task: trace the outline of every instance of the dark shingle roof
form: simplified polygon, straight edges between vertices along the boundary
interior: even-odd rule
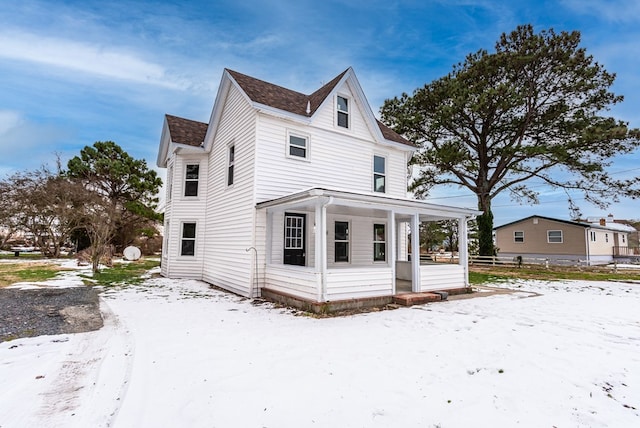
[[[252,101],[292,113],[307,117],[312,116],[322,103],[333,90],[338,83],[343,77],[347,73],[348,69],[344,71],[312,94],[307,95],[258,79],[240,73],[232,70],[225,69],[233,78]],[[385,125],[378,121],[376,121],[384,137],[388,140],[407,145],[414,146],[414,144],[407,140]],[[307,113],[307,106],[311,107],[309,113]]]
[[[207,130],[209,124],[166,114],[166,118],[169,129],[170,139],[172,142],[191,146],[198,147],[203,143]]]

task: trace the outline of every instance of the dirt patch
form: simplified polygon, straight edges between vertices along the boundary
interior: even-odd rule
[[[100,329],[103,325],[99,307],[99,299],[97,291],[89,287],[78,287],[74,288],[58,288],[54,289],[46,288],[22,290],[4,288],[0,289],[0,342],[25,337],[85,332]]]

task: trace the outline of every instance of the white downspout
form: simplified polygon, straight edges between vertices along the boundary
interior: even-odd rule
[[[585,238],[586,250],[587,266],[591,266],[590,253],[590,232],[591,232],[590,228],[586,228],[585,231]]]

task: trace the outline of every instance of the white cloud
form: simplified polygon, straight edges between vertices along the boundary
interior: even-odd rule
[[[185,81],[168,75],[166,69],[161,65],[146,61],[135,54],[125,50],[102,45],[44,36],[14,30],[8,31],[0,31],[0,57],[64,69],[88,74],[105,78],[141,83],[175,89],[184,89],[189,86]]]
[[[607,21],[614,22],[632,22],[640,20],[640,3],[636,0],[564,0],[564,5],[576,12],[588,15],[598,16]]]

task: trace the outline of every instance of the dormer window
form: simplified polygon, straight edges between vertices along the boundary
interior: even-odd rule
[[[198,196],[199,167],[199,164],[187,164],[186,167],[185,181],[184,190],[184,196],[189,197],[193,197]]]
[[[337,96],[337,126],[345,128],[349,128],[349,99],[341,96]]]

